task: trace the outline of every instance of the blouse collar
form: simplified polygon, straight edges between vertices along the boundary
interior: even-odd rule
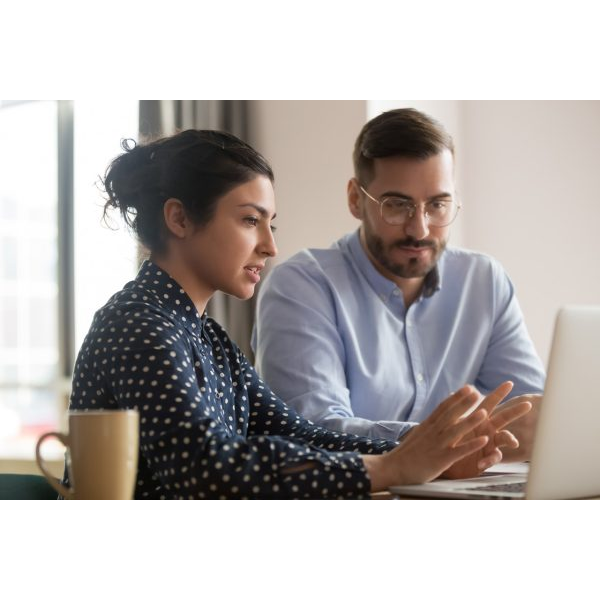
[[[199,335],[203,332],[207,317],[206,311],[200,315],[190,297],[180,285],[165,270],[160,268],[150,260],[145,260],[142,264],[136,278],[136,282],[152,293],[158,305],[178,320],[182,322],[186,329],[194,334]]]

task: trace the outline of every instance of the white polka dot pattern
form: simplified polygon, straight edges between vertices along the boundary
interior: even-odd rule
[[[273,394],[222,328],[209,317],[199,315],[190,299],[177,283],[150,261],[145,261],[136,279],[115,295],[96,314],[76,361],[70,408],[80,410],[135,408],[140,412],[140,452],[135,498],[361,498],[369,496],[370,485],[360,454],[390,451],[396,444],[326,430],[301,417]],[[303,464],[310,468],[296,471]]]

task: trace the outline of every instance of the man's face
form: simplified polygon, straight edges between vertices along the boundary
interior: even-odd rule
[[[385,276],[393,280],[397,278],[423,278],[435,266],[447,243],[450,227],[436,227],[429,225],[424,210],[426,204],[436,199],[454,199],[453,156],[446,150],[439,154],[423,160],[403,157],[394,157],[374,159],[374,179],[363,186],[370,195],[377,199],[392,195],[411,201],[419,208],[403,225],[390,225],[383,220],[379,203],[368,198],[359,188],[359,183],[355,180],[351,181],[348,188],[350,209],[354,216],[362,220],[361,239],[374,266]]]

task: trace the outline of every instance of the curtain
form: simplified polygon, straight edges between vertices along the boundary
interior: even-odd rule
[[[139,124],[140,142],[155,138],[174,134],[178,131],[189,129],[216,129],[230,132],[245,141],[251,143],[248,139],[247,101],[161,100],[140,101]],[[249,359],[253,362],[254,356],[250,346],[250,340],[254,317],[256,292],[252,300],[242,301],[218,291],[207,306],[208,314],[226,328],[229,335],[239,346]],[[144,249],[140,250],[140,258],[145,258]]]

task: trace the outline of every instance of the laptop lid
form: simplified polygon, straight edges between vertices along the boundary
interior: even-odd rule
[[[536,430],[533,452],[526,489],[527,499],[548,499],[579,498],[600,496],[600,306],[568,306],[562,308],[557,315],[545,389]],[[491,484],[516,483],[518,478],[503,481],[486,472],[482,478],[466,480],[439,480],[419,486],[399,486],[390,488],[390,492],[405,496],[448,498],[473,498],[477,497],[522,498],[524,493],[494,491],[492,496],[489,491],[476,491],[478,486],[487,487]]]
[[[600,496],[600,306],[566,306],[561,309],[557,315],[545,389],[537,427],[527,487],[527,498],[551,498],[558,499]]]

